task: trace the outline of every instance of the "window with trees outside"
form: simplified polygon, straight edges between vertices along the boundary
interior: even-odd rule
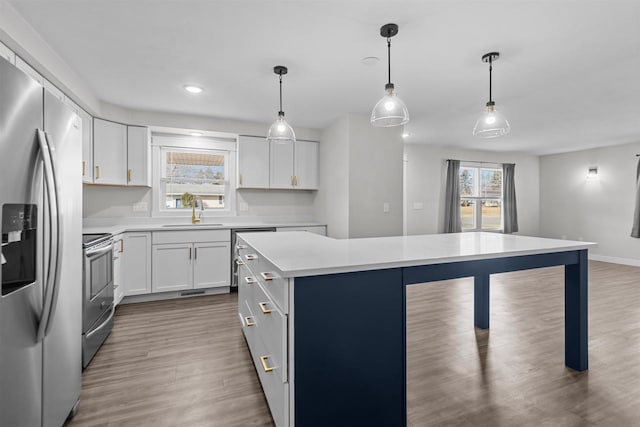
[[[501,165],[494,164],[478,166],[474,164],[466,164],[462,163],[459,170],[460,196],[460,206],[463,231],[501,231],[503,227],[502,195],[503,175]]]
[[[173,147],[162,147],[160,151],[161,159],[161,174],[160,178],[161,190],[161,198],[164,202],[164,208],[171,211],[180,210],[190,210],[193,203],[197,209],[216,210],[226,209],[227,201],[228,186],[227,173],[228,154],[224,151],[214,150],[202,150]]]

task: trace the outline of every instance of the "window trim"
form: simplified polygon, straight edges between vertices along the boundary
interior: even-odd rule
[[[162,155],[163,149],[175,149],[194,152],[211,151],[223,152],[225,156],[225,181],[227,185],[225,209],[205,210],[205,222],[207,217],[237,216],[236,205],[236,139],[228,138],[196,137],[191,137],[183,135],[159,134],[152,133],[152,196],[151,200],[152,208],[152,217],[168,217],[191,218],[191,210],[169,210],[164,205],[165,200],[163,188],[161,184],[163,162]]]
[[[504,202],[503,198],[504,186],[504,181],[502,183],[502,192],[499,198],[493,197],[487,197],[479,195],[480,189],[480,169],[504,171],[502,163],[482,162],[472,162],[468,161],[460,163],[460,169],[467,168],[467,169],[472,168],[476,170],[474,174],[474,194],[478,194],[478,195],[470,196],[460,194],[459,199],[460,204],[464,200],[474,200],[476,204],[474,223],[475,227],[472,229],[461,229],[462,232],[485,232],[504,233]],[[486,200],[496,200],[500,201],[501,213],[501,223],[499,229],[482,229],[482,202]],[[504,180],[504,176],[501,178]]]

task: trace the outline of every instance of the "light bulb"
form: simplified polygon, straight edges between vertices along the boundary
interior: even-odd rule
[[[280,124],[277,126],[278,130],[278,131],[283,132],[285,130],[285,126],[282,124]]]
[[[487,124],[491,124],[495,123],[496,119],[494,115],[489,113],[485,119],[485,123]]]
[[[385,103],[385,108],[388,112],[389,111],[393,110],[395,106],[394,102],[390,101],[389,101]]]

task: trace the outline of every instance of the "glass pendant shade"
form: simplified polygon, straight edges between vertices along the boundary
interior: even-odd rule
[[[372,112],[370,121],[373,126],[378,127],[393,127],[406,124],[409,120],[409,114],[407,108],[404,103],[394,92],[393,88],[387,88],[386,93],[380,101],[375,106]]]
[[[508,121],[501,113],[497,111],[493,105],[488,105],[486,110],[477,121],[473,130],[473,135],[482,138],[493,138],[502,136],[508,134],[510,131],[510,126]]]
[[[289,125],[284,116],[284,113],[280,112],[277,119],[274,122],[269,129],[267,135],[267,141],[291,141],[296,142],[295,134],[293,128]]]

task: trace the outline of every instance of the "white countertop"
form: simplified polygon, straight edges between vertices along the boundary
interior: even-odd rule
[[[196,225],[192,224],[186,220],[184,224],[176,223],[165,224],[161,223],[133,224],[123,224],[83,227],[83,234],[111,233],[115,236],[124,232],[170,231],[174,231],[216,229],[230,229],[253,228],[301,227],[326,226],[326,224],[311,222],[240,222],[237,223],[224,221],[221,226],[213,220],[210,220],[210,224],[205,223]]]
[[[528,255],[586,249],[597,245],[589,242],[561,240],[483,232],[478,232],[351,239],[334,239],[305,232],[285,232],[281,233],[256,233],[246,234],[241,237],[260,254],[275,266],[282,277],[296,277],[392,268],[494,258]]]

